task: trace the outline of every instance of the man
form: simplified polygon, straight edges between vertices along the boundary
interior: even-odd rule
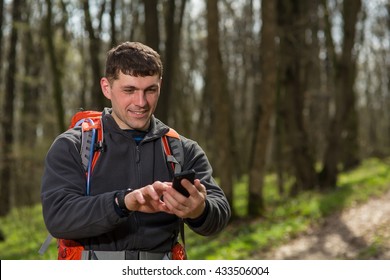
[[[160,95],[163,67],[159,55],[152,49],[140,43],[126,42],[109,51],[107,56],[105,77],[101,78],[101,88],[103,93],[111,102],[112,109],[104,108],[102,120],[104,131],[104,150],[101,154],[91,175],[91,187],[89,196],[85,195],[86,178],[80,158],[81,129],[71,129],[57,137],[47,154],[41,192],[44,219],[48,230],[54,237],[73,240],[84,246],[83,259],[170,259],[172,248],[177,242],[182,220],[196,233],[207,236],[218,233],[226,226],[231,214],[230,207],[224,194],[212,176],[212,169],[204,152],[196,142],[181,136],[184,153],[183,170],[195,169],[196,177],[193,184],[184,178],[181,182],[190,195],[188,198],[176,191],[172,186],[173,171],[166,161],[161,142],[162,136],[170,129],[153,115]]]

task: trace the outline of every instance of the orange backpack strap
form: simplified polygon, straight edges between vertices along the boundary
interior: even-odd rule
[[[81,141],[80,154],[82,162],[86,175],[87,179],[86,190],[86,195],[90,195],[90,184],[91,174],[103,149],[103,135],[102,112],[96,111],[80,111],[73,115],[70,124],[69,128],[77,127],[81,127]]]
[[[171,165],[174,172],[176,174],[181,172],[183,164],[184,164],[184,152],[182,144],[180,138],[180,136],[174,129],[170,128],[168,132],[162,137],[162,142],[164,151],[166,155],[167,161]]]
[[[69,128],[71,128],[79,126],[87,119],[91,119],[95,120],[101,118],[102,114],[102,112],[96,111],[79,111],[72,116],[70,123]]]
[[[103,127],[100,113],[100,117],[96,118],[86,118],[81,124],[82,134],[82,138],[80,150],[80,154],[87,178],[86,193],[87,197],[90,193],[91,181],[91,174],[102,151],[103,147]]]
[[[169,128],[169,131],[164,135],[166,136],[176,138],[176,139],[180,139],[180,135],[174,130],[175,129]]]

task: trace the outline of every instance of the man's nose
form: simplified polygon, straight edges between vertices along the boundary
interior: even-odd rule
[[[144,106],[146,103],[146,96],[144,90],[138,90],[137,92],[136,90],[135,99],[135,104],[139,106]]]

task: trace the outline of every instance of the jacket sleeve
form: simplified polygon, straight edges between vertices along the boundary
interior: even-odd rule
[[[201,235],[207,236],[217,234],[225,228],[231,216],[231,209],[226,197],[222,189],[218,185],[213,177],[213,170],[205,153],[201,147],[194,141],[182,137],[184,153],[185,162],[183,168],[185,170],[194,169],[196,172],[196,176],[206,188],[207,192],[205,213],[201,217],[202,222],[196,221],[189,219],[185,220],[186,224],[195,232]]]
[[[46,156],[44,172],[42,179],[41,192],[41,198],[43,215],[46,226],[48,230],[55,238],[78,239],[86,237],[96,236],[111,230],[119,223],[121,219],[117,214],[113,205],[115,193],[111,192],[93,196],[85,196],[86,188],[86,179],[77,145],[78,141],[77,132],[73,130],[60,135],[53,143]]]

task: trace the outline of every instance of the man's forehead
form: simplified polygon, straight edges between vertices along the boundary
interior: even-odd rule
[[[150,76],[143,76],[145,77],[139,76],[134,76],[121,73],[120,74],[115,82],[123,86],[130,87],[128,86],[140,88],[144,88],[152,86],[159,86],[161,81],[161,80],[158,75]]]

